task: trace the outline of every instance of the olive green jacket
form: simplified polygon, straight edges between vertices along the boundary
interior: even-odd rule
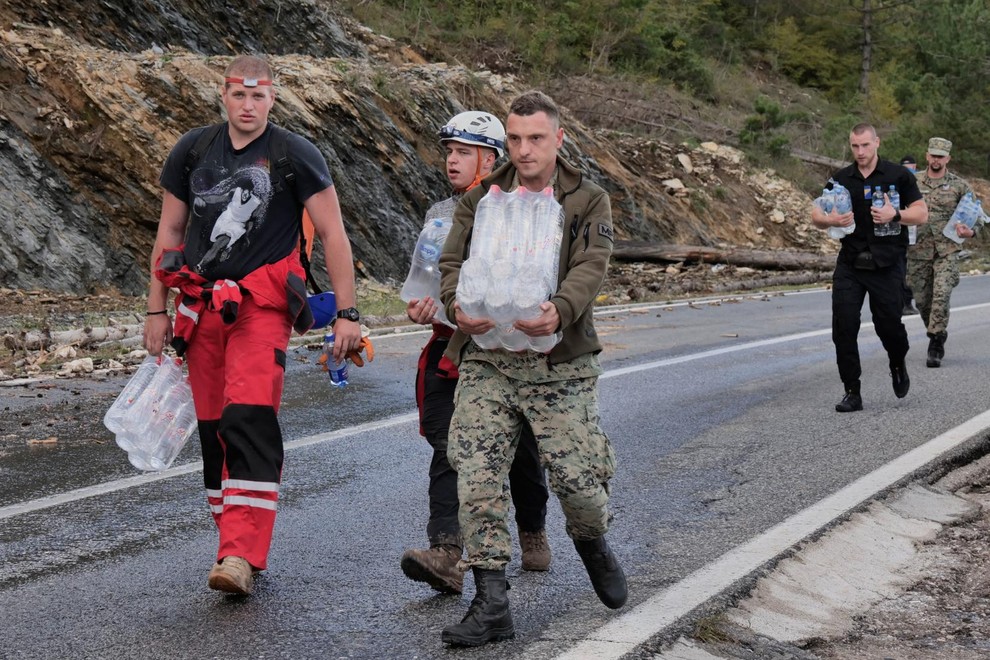
[[[585,178],[581,172],[558,156],[554,196],[564,209],[564,223],[559,265],[557,290],[550,299],[558,311],[563,338],[550,352],[549,359],[552,364],[562,363],[584,354],[601,352],[601,347],[593,322],[593,304],[605,277],[613,245],[613,231],[609,196],[603,189]],[[470,242],[477,205],[492,184],[508,191],[515,178],[515,168],[510,162],[497,169],[463,197],[455,210],[453,223],[439,260],[441,275],[441,300],[448,318],[455,319],[454,305],[461,264],[470,256]],[[451,339],[445,355],[459,365],[462,350],[470,337],[458,330]]]

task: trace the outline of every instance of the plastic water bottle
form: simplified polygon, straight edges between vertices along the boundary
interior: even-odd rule
[[[874,224],[874,236],[887,236],[899,234],[900,230],[899,223],[890,222],[886,223]],[[881,208],[885,205],[884,192],[881,186],[875,186],[872,199],[872,206],[875,208]],[[894,228],[890,225],[896,225]]]
[[[456,293],[456,297],[461,310],[470,317],[477,318],[485,318],[487,314],[485,303],[485,299],[488,288],[490,267],[481,257],[472,256],[462,263]]]
[[[156,366],[150,380],[134,405],[128,408],[120,420],[116,440],[117,444],[127,452],[131,464],[142,470],[163,470],[171,463],[195,428],[196,420],[191,390],[182,370],[182,360],[163,358]],[[187,420],[181,436],[169,438],[165,432],[172,420],[179,412]]]
[[[897,190],[895,185],[891,184],[888,191],[888,197],[892,206],[897,210],[900,210],[901,208],[899,193]]]
[[[410,270],[400,292],[400,297],[404,302],[429,296],[436,299],[439,295],[440,275],[438,265],[439,257],[451,225],[450,219],[436,218],[426,224],[417,241],[411,262]]]
[[[836,213],[841,215],[846,214],[852,211],[852,202],[850,193],[845,187],[831,179],[829,181],[832,185],[831,193],[832,197],[833,209]],[[855,231],[855,221],[848,226],[837,226],[829,227],[827,232],[830,237],[836,239],[841,239]]]
[[[834,204],[834,208],[837,214],[845,214],[852,211],[852,202],[850,192],[844,187],[837,183],[833,184]]]
[[[151,378],[135,403],[128,408],[120,419],[117,435],[117,444],[126,451],[137,451],[143,447],[150,428],[159,412],[162,400],[171,388],[183,379],[182,360],[162,358],[161,362],[157,363]]]
[[[835,205],[835,195],[833,191],[826,188],[827,189],[823,189],[822,194],[814,202],[823,212],[827,214],[831,213]]]
[[[178,455],[196,427],[196,418],[191,389],[187,381],[184,377],[181,381],[172,386],[162,399],[141,445],[131,456],[131,462],[140,469],[148,469],[156,471],[167,469]],[[148,466],[142,468],[140,463]]]
[[[123,420],[126,413],[138,400],[147,388],[158,369],[158,357],[148,355],[132,376],[106,413],[103,419],[103,423],[107,429],[116,434],[121,434],[124,430]],[[128,449],[117,440],[123,449]]]
[[[324,336],[324,353],[326,357],[326,364],[330,378],[330,382],[333,387],[342,388],[348,385],[348,377],[347,360],[344,358],[336,362],[333,353],[335,336],[332,332]]]

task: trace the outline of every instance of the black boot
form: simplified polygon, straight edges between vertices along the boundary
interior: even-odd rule
[[[898,362],[890,364],[890,371],[894,393],[897,398],[904,398],[908,393],[910,385],[910,379],[907,373],[904,359]]]
[[[514,628],[506,592],[507,584],[504,570],[486,570],[474,567],[473,571],[476,589],[476,594],[470,605],[467,613],[460,623],[445,627],[442,632],[442,642],[456,646],[480,646],[487,643],[514,638]]]
[[[574,539],[574,545],[586,568],[596,593],[603,604],[612,609],[618,609],[624,605],[628,594],[625,576],[615,556],[607,545],[604,536],[590,540],[582,540]]]
[[[863,409],[862,397],[858,391],[851,390],[847,390],[843,398],[839,403],[835,405],[835,411],[842,413],[858,411]]]
[[[945,338],[941,335],[931,335],[928,349],[926,365],[930,368],[936,368],[940,367],[941,361],[944,356],[944,346]]]

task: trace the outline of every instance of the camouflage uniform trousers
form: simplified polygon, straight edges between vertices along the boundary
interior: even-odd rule
[[[503,568],[511,559],[511,539],[508,523],[509,496],[505,484],[516,449],[523,419],[528,421],[538,444],[541,461],[548,470],[550,487],[558,497],[567,521],[567,532],[572,538],[589,539],[602,537],[608,529],[608,482],[615,470],[615,456],[608,438],[598,425],[597,376],[545,382],[527,382],[506,376],[491,364],[483,361],[463,361],[459,367],[460,377],[455,397],[455,411],[450,427],[450,462],[458,473],[459,519],[467,554],[459,566],[466,571],[470,566],[492,571]]]
[[[950,298],[953,288],[958,285],[960,278],[956,252],[941,256],[936,255],[930,259],[908,259],[908,279],[916,302],[929,337],[937,337],[946,338],[950,309]]]

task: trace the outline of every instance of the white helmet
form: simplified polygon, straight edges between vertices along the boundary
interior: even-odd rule
[[[450,119],[447,124],[439,130],[440,142],[454,141],[466,144],[471,144],[494,149],[500,159],[504,154],[505,129],[502,124],[496,117],[489,113],[480,111],[467,111],[459,114]]]

